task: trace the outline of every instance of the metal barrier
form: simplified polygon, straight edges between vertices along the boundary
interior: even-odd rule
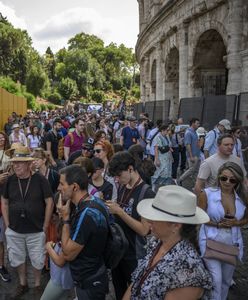
[[[237,116],[237,123],[241,124],[243,126],[248,126],[248,93],[241,93],[239,97],[238,105]]]
[[[158,101],[149,101],[144,103],[146,104],[138,103],[133,105],[133,115],[137,118],[139,118],[140,114],[140,113],[145,112],[149,114],[149,118],[154,122],[155,122],[160,119],[161,120],[165,122],[168,121],[169,117],[170,107],[170,100],[160,100]]]
[[[193,98],[182,98],[180,101],[178,117],[182,117],[184,121],[185,125],[186,123],[187,125],[192,117],[195,117],[201,120],[202,116],[203,106],[203,97],[195,97]]]
[[[215,126],[219,121],[223,119],[227,119],[232,123],[234,123],[235,117],[236,102],[237,96],[235,95],[223,95],[219,96],[207,96],[202,98],[204,98],[203,103],[203,108],[201,121],[202,125],[205,129],[209,130]]]
[[[209,96],[203,97],[185,98],[181,99],[179,109],[179,116],[183,118],[185,123],[188,123],[191,118],[194,117],[199,118],[201,124],[204,128],[208,130],[212,128],[222,119],[228,119],[231,123],[235,123],[236,118],[236,114],[237,104],[238,103],[236,95],[222,95],[218,96]]]
[[[178,116],[183,118],[185,124],[188,124],[191,118],[194,117],[199,118],[203,127],[208,130],[212,128],[222,119],[228,119],[233,124],[237,125],[248,126],[248,93],[242,93],[239,95],[223,95],[209,96],[186,98],[181,98],[178,112]],[[161,119],[165,122],[169,120],[170,106],[170,100],[162,100],[158,101],[149,101],[144,104],[140,103],[134,105],[134,114],[138,119],[141,112],[147,112],[150,118],[155,122],[159,119]]]

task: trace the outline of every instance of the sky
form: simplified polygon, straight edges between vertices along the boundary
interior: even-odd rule
[[[138,4],[137,0],[40,0],[0,0],[0,12],[16,27],[27,30],[32,39],[34,48],[43,55],[49,45],[54,53],[60,49],[67,46],[67,41],[76,34],[82,32],[96,35],[102,39],[107,46],[111,41],[118,45],[122,43],[127,47],[134,48],[137,40],[139,19],[138,16]]]

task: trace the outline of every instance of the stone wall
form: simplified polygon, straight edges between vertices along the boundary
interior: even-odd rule
[[[136,55],[140,64],[141,76],[141,95],[142,101],[171,100],[171,117],[175,117],[179,103],[179,99],[193,96],[228,94],[237,94],[248,91],[248,0],[242,0],[153,0],[139,0],[140,31],[136,47]]]

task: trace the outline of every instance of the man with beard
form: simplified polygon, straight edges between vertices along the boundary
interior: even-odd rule
[[[102,210],[105,210],[104,206],[100,199],[94,198],[88,194],[88,176],[84,169],[79,166],[71,165],[61,170],[60,184],[58,188],[61,194],[57,206],[58,212],[62,218],[63,222],[62,235],[62,248],[65,259],[70,262],[70,268],[72,277],[76,288],[76,292],[78,300],[104,300],[108,290],[108,281],[107,270],[104,263],[103,254],[106,245],[108,234],[108,228],[107,221],[103,212],[91,205],[101,206]],[[72,213],[70,203],[73,204]]]
[[[59,161],[58,160],[58,151],[59,141],[62,137],[59,133],[60,129],[61,131],[62,124],[61,119],[58,119],[58,118],[54,120],[52,130],[48,132],[46,136],[45,137],[45,147],[50,156],[51,162],[54,167],[56,167]]]

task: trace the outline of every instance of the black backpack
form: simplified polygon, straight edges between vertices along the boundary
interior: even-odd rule
[[[110,269],[113,269],[118,265],[120,261],[123,257],[128,249],[129,243],[120,225],[114,222],[110,222],[108,213],[103,203],[99,202],[101,201],[94,197],[94,200],[90,201],[90,203],[88,207],[83,211],[81,215],[78,223],[82,223],[85,214],[87,209],[96,209],[102,213],[106,220],[108,225],[109,232],[106,244],[103,255],[105,266]]]

